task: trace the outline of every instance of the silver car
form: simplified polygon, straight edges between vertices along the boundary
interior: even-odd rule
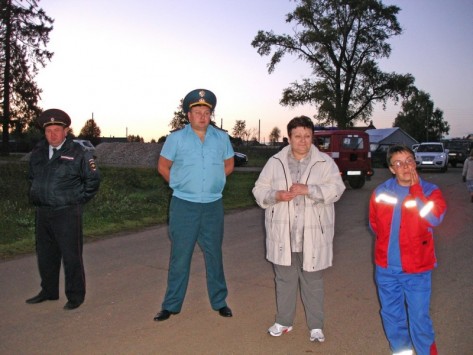
[[[417,148],[415,152],[415,157],[417,168],[439,169],[443,172],[447,171],[448,167],[448,149],[445,149],[443,143],[439,142],[422,142]]]

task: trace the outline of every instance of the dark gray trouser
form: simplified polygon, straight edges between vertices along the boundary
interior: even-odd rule
[[[300,288],[302,300],[304,306],[307,322],[309,329],[323,329],[324,316],[323,309],[324,295],[322,271],[308,272],[302,270],[302,253],[292,253],[292,257],[291,266],[283,266],[274,264],[277,308],[276,322],[282,325],[289,326],[293,325],[295,315],[298,289]]]
[[[82,214],[82,206],[77,205],[58,209],[43,207],[38,207],[36,211],[36,247],[42,292],[50,297],[59,297],[59,281],[61,262],[62,261],[64,265],[65,283],[65,293],[68,300],[74,302],[83,303],[86,291],[85,275],[82,255],[83,249]]]

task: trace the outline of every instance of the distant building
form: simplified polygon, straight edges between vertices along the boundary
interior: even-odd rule
[[[375,151],[380,145],[387,145],[402,144],[410,147],[414,144],[418,144],[418,141],[412,137],[399,127],[392,127],[394,128],[374,129],[367,129],[366,132],[369,136],[371,151]]]
[[[379,167],[380,166],[387,166],[386,161],[386,154],[390,146],[397,144],[401,144],[411,148],[413,144],[417,144],[419,142],[416,140],[400,128],[398,127],[392,127],[394,128],[374,129],[369,129],[365,131],[369,136],[371,154],[373,166]]]

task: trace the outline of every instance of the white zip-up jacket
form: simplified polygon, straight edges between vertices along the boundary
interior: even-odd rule
[[[335,218],[334,202],[338,201],[345,189],[345,185],[342,181],[338,167],[332,158],[312,145],[310,162],[300,181],[309,186],[309,194],[304,197],[305,208],[304,219],[303,246],[303,270],[312,272],[326,269],[332,265],[334,228]],[[293,201],[285,202],[277,202],[271,205],[266,201],[271,201],[270,197],[275,191],[282,190],[288,191],[293,184],[288,165],[288,151],[291,147],[287,146],[269,159],[259,176],[252,191],[259,206],[265,209],[266,247],[266,258],[274,264],[286,266],[291,265],[291,242],[290,233],[294,215],[294,206]]]

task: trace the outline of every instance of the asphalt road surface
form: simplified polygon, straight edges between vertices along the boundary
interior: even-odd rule
[[[258,207],[226,215],[224,250],[224,261],[229,291],[228,303],[234,313],[234,318],[223,318],[210,308],[206,291],[204,262],[201,251],[196,247],[192,266],[190,283],[182,312],[163,322],[154,322],[153,317],[160,308],[165,290],[170,247],[166,226],[159,226],[143,231],[86,244],[84,252],[88,291],[85,302],[78,310],[64,311],[65,298],[61,279],[61,300],[34,305],[25,304],[25,300],[40,291],[35,255],[31,255],[0,263],[0,354],[390,354],[389,348],[383,332],[374,282],[372,256],[373,238],[367,227],[367,212],[369,196],[372,190],[389,176],[387,169],[377,169],[374,178],[360,190],[347,189],[337,205],[334,266],[325,271],[325,343],[310,343],[303,308],[299,302],[293,331],[277,338],[267,335],[267,328],[274,323],[275,307],[274,277],[271,265],[265,260],[263,213]],[[473,207],[461,178],[461,167],[445,172],[422,172],[421,176],[439,184],[448,201],[448,212],[443,224],[436,230],[438,265],[433,275],[432,315],[440,354],[473,354]]]

